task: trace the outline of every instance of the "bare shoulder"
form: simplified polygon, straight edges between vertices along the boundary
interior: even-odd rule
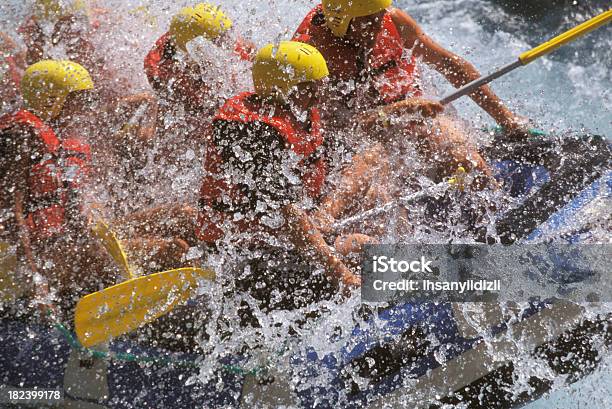
[[[398,8],[393,7],[388,10],[390,15],[402,38],[406,48],[412,48],[417,40],[423,36],[423,32],[415,20],[406,12]]]
[[[408,13],[401,9],[393,7],[391,7],[388,11],[394,22],[397,26],[405,30],[417,31],[419,27],[415,20],[411,17]]]

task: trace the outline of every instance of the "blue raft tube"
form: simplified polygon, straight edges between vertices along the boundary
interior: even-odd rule
[[[463,314],[451,303],[427,304],[404,303],[383,308],[367,324],[355,328],[340,352],[320,355],[312,348],[306,349],[295,359],[297,371],[293,376],[304,380],[298,388],[302,407],[335,408],[455,407],[462,408],[511,408],[520,407],[540,397],[552,387],[552,381],[533,376],[526,381],[529,390],[513,394],[512,389],[519,376],[511,359],[502,360],[491,356],[491,341],[486,342],[483,335],[473,333],[458,316]],[[569,173],[583,171],[578,177],[555,174],[555,165],[541,166],[532,156],[526,163],[505,158],[493,162],[500,178],[513,197],[525,200],[496,224],[504,244],[513,243],[518,237],[522,243],[532,243],[549,238],[560,238],[567,243],[580,243],[589,238],[589,228],[565,229],[594,201],[612,198],[612,171],[607,140],[595,137],[596,155],[577,156],[565,164]],[[540,302],[528,304],[520,313],[519,323],[513,326],[536,334],[547,328],[548,334],[532,339],[531,358],[544,360],[555,375],[564,376],[569,384],[592,371],[601,357],[595,346],[595,339],[604,339],[608,346],[612,341],[612,332],[609,324],[612,314],[605,314],[593,320],[581,320],[581,309],[574,305],[552,304]],[[560,207],[558,197],[537,197],[540,192],[556,194],[547,185],[561,179],[570,180],[577,188]],[[509,326],[501,319],[484,330],[487,338],[503,337]],[[540,143],[539,150],[533,156],[549,153],[554,149],[541,132],[533,132],[534,142]],[[541,221],[523,220],[524,209],[536,209]],[[556,259],[559,268],[571,268],[572,260]],[[576,141],[570,141],[563,145],[573,152],[578,152]],[[587,137],[575,139],[587,142],[589,146],[593,139]]]

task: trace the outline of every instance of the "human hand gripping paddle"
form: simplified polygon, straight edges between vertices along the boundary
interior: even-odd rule
[[[443,107],[461,97],[471,93],[480,87],[520,67],[528,64],[543,56],[608,23],[612,20],[612,9],[611,9],[564,33],[532,49],[521,54],[516,61],[501,68],[490,74],[477,79],[471,82],[442,98],[439,102],[418,98],[413,98],[387,105],[376,110],[368,112],[361,118],[363,123],[366,127],[382,120],[383,125],[388,126],[390,122],[389,117],[408,114],[419,114],[423,117],[433,117],[442,111]]]
[[[608,10],[586,22],[532,49],[521,54],[517,60],[511,64],[507,65],[492,73],[471,82],[443,98],[438,102],[420,98],[411,98],[381,107],[376,110],[370,111],[361,116],[360,121],[365,130],[370,130],[375,124],[381,124],[387,129],[392,123],[392,118],[410,115],[406,120],[411,121],[422,121],[422,118],[433,117],[442,112],[444,106],[464,95],[468,95],[480,87],[510,72],[519,67],[527,64],[588,33],[612,21],[612,10]],[[481,171],[487,168],[483,160],[480,167]]]
[[[117,264],[123,268],[129,277],[127,281],[83,297],[77,304],[75,312],[75,331],[79,340],[83,346],[90,347],[138,328],[169,312],[178,305],[185,302],[193,296],[200,279],[215,281],[215,275],[213,271],[196,268],[183,268],[137,277],[133,274],[119,240],[104,222],[97,221],[93,230],[95,235],[100,238],[104,246],[109,252]]]

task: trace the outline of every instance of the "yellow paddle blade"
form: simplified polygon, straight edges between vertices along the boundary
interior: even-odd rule
[[[519,59],[523,65],[528,64],[538,58],[549,53],[565,44],[598,28],[612,21],[612,9],[609,10],[566,32],[520,55]]]
[[[105,248],[113,258],[117,265],[121,267],[127,275],[127,278],[134,278],[134,275],[129,264],[126,253],[124,251],[120,242],[113,231],[109,227],[106,223],[98,219],[92,229],[92,231],[96,237],[100,240]]]
[[[78,338],[82,345],[86,347],[92,346],[129,332],[169,312],[179,304],[187,301],[193,294],[198,285],[198,279],[214,280],[216,275],[213,271],[194,268],[183,268],[144,276],[133,279],[84,297],[78,302],[75,313],[75,330]]]

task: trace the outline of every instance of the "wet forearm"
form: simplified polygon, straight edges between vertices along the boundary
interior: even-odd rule
[[[339,266],[341,262],[338,258],[334,250],[326,243],[322,234],[314,225],[306,213],[298,208],[294,205],[289,205],[284,208],[284,214],[288,221],[290,239],[297,249],[313,256],[316,260],[325,266],[329,277],[336,283],[342,280],[342,276],[339,272]]]
[[[481,73],[470,63],[462,58],[449,52],[447,56],[441,58],[436,68],[444,75],[447,80],[457,88],[461,87],[481,77]],[[500,124],[505,123],[512,114],[504,105],[501,100],[493,91],[490,86],[486,85],[469,94],[470,98],[476,103]]]
[[[30,269],[31,273],[31,278],[33,286],[33,293],[34,301],[43,305],[48,305],[48,299],[50,292],[49,286],[46,278],[40,274],[39,269],[33,254],[29,231],[25,218],[24,208],[25,196],[20,190],[15,195],[15,205],[14,210],[15,214],[15,218],[19,233],[20,247],[26,262]],[[46,309],[51,308],[47,306]]]
[[[44,48],[46,41],[44,32],[35,18],[31,17],[19,28],[19,32],[26,46],[26,60],[27,64],[32,64],[44,58]]]
[[[399,31],[405,47],[413,50],[414,55],[423,59],[425,63],[432,66],[438,71],[444,75],[446,79],[456,87],[460,87],[480,77],[479,71],[469,62],[444,48],[425,33],[411,16],[399,9],[392,9],[391,13],[393,20]],[[489,86],[484,86],[469,95],[475,102],[498,122],[503,125],[513,120],[513,116]]]
[[[15,195],[15,204],[14,209],[16,224],[18,228],[20,244],[27,263],[33,272],[37,272],[38,268],[33,255],[29,233],[24,214],[24,194],[19,190]]]

